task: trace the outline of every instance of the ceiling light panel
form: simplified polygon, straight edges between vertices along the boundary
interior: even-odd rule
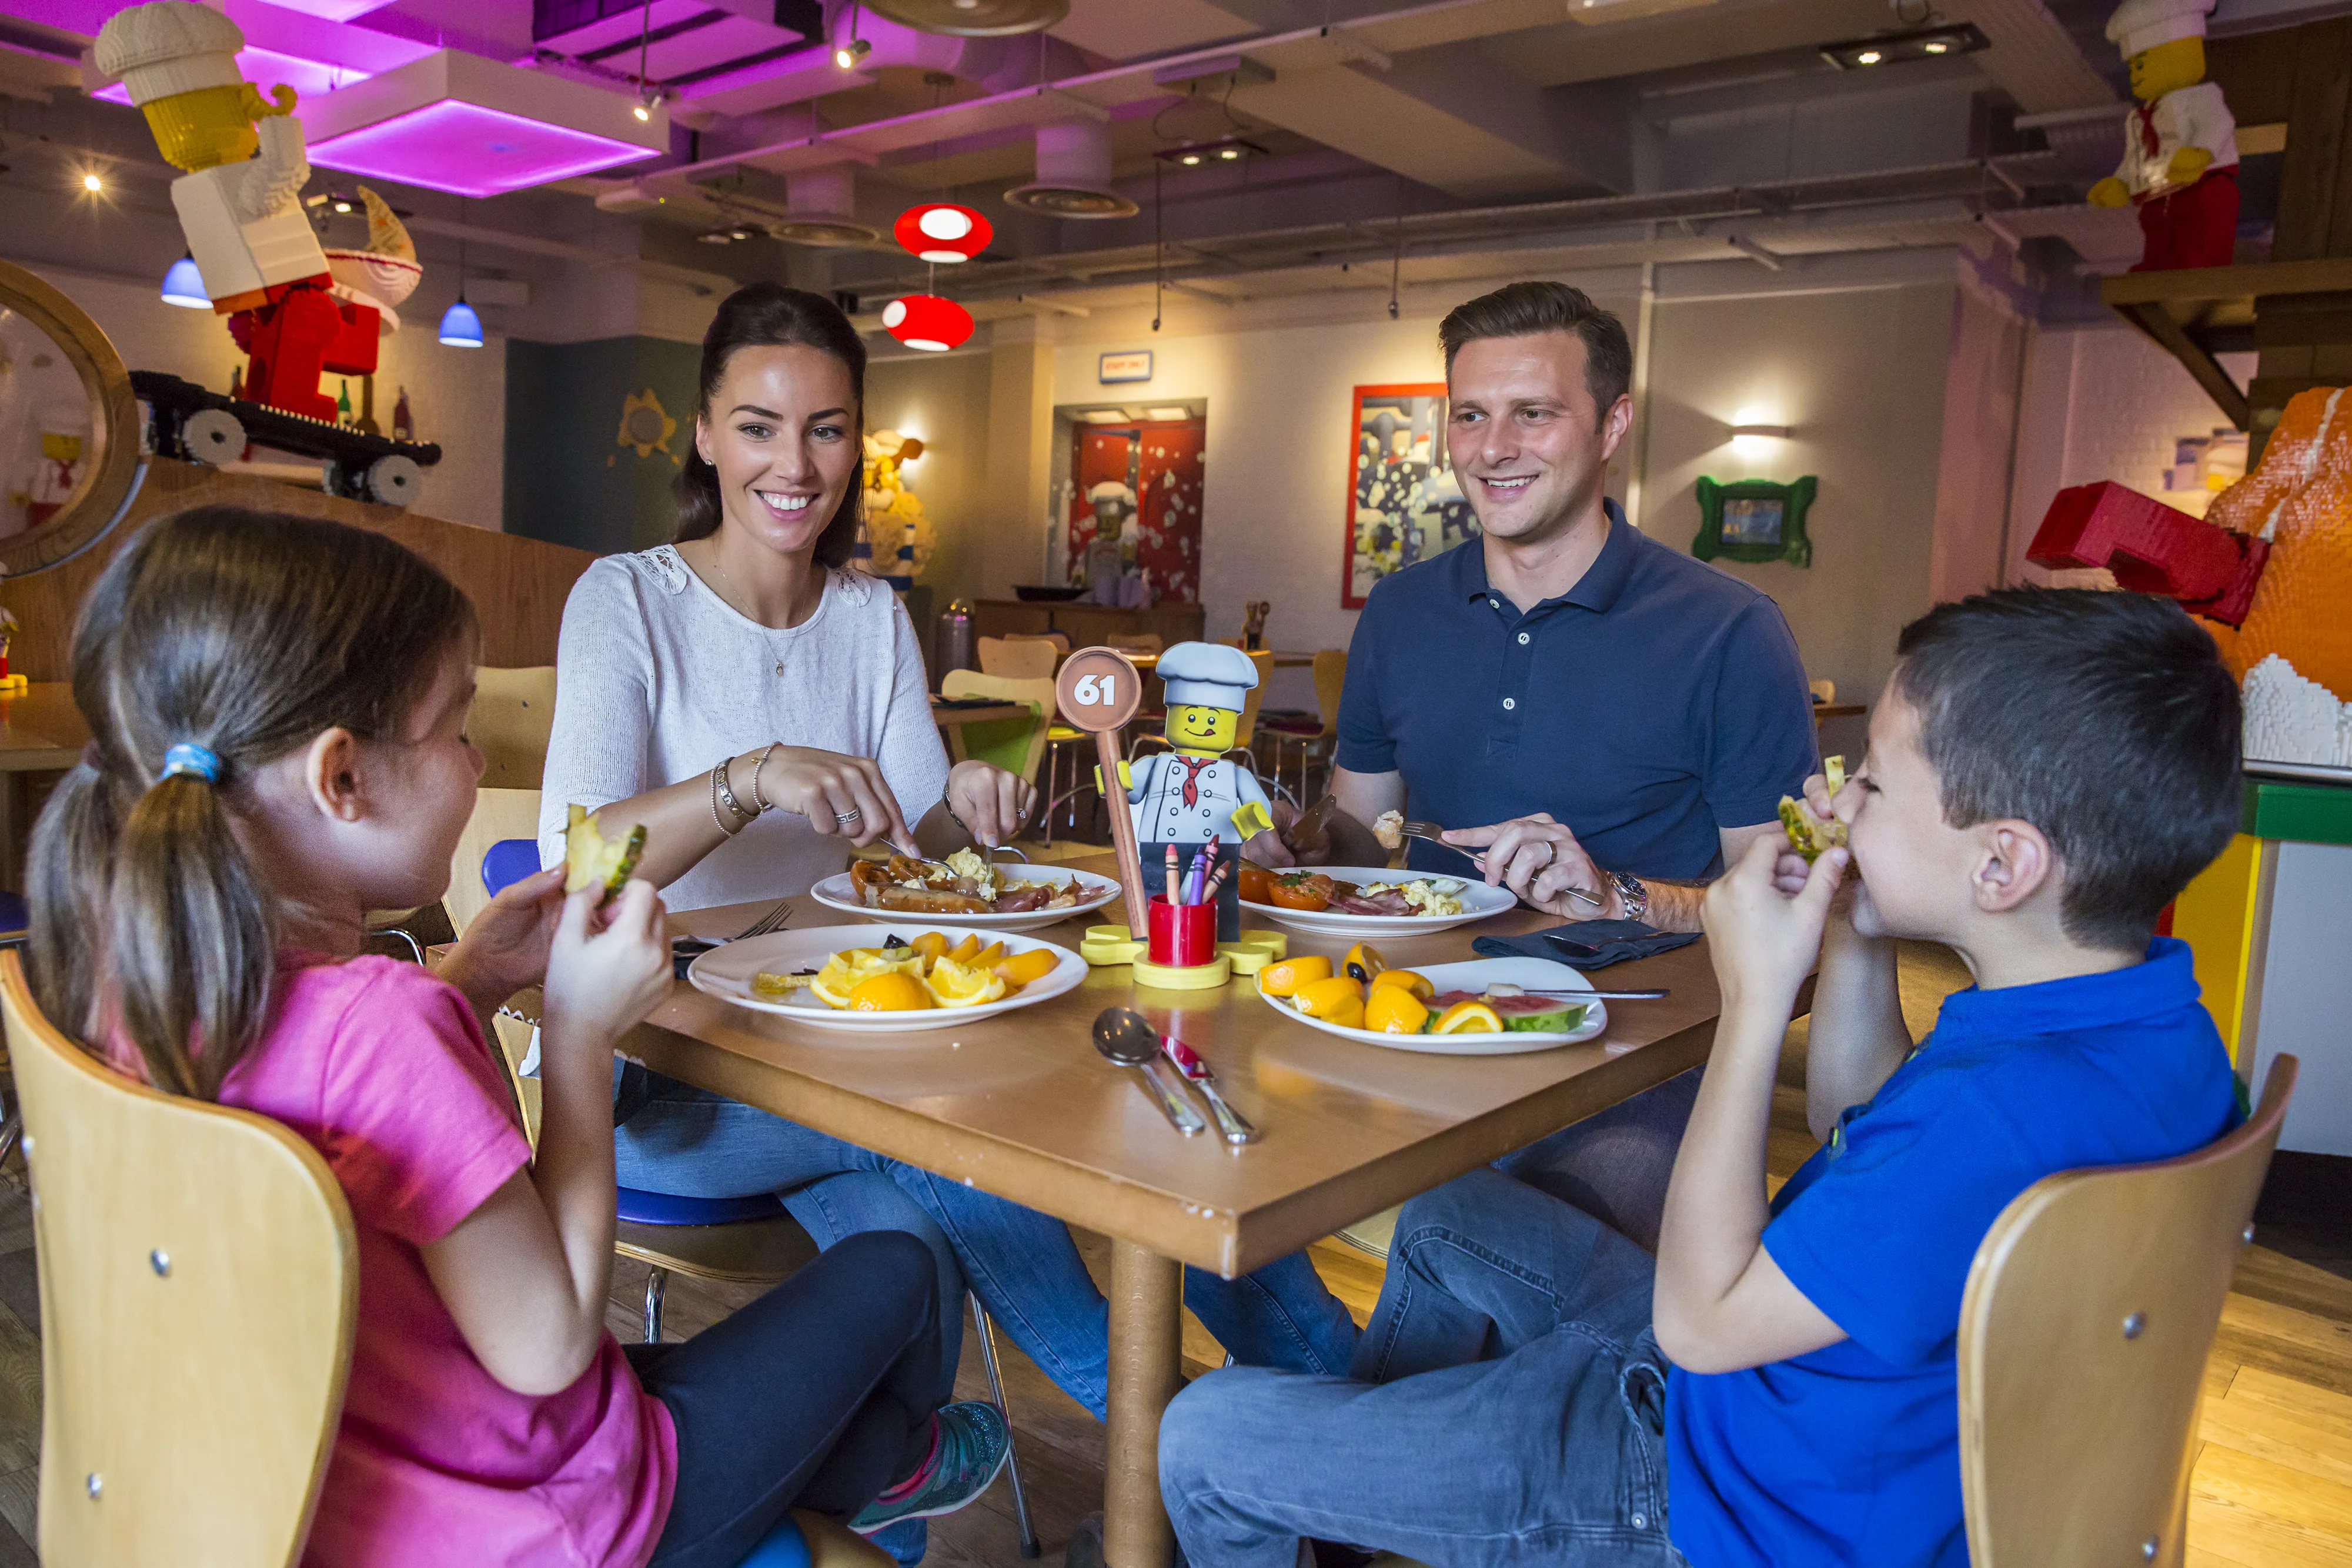
[[[665,107],[656,104],[646,120],[635,118],[636,99],[543,72],[522,69],[445,49],[394,71],[307,103],[301,110],[314,164],[476,197],[497,194],[656,156],[668,149],[668,119]]]
[[[1819,47],[1823,59],[1843,70],[1864,70],[1973,53],[1989,47],[1987,38],[1972,23],[1961,23],[1850,40]]]

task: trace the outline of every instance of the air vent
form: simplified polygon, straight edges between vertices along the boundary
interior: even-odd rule
[[[1139,204],[1110,187],[1111,152],[1108,126],[1089,120],[1041,126],[1036,131],[1036,177],[1032,183],[1006,192],[1003,200],[1015,207],[1054,217],[1081,219],[1112,219],[1136,215]]]

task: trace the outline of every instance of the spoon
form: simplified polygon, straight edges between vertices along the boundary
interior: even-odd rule
[[[1187,1137],[1205,1131],[1206,1122],[1159,1075],[1160,1035],[1148,1019],[1133,1009],[1115,1005],[1104,1009],[1094,1019],[1090,1034],[1096,1050],[1113,1063],[1137,1068],[1171,1124]]]

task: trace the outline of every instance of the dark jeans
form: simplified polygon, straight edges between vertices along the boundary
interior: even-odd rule
[[[847,1518],[921,1462],[929,1440],[929,1418],[949,1393],[938,1386],[941,1324],[932,1255],[920,1240],[903,1232],[877,1231],[848,1236],[764,1296],[682,1343],[628,1344],[623,1347],[646,1390],[663,1400],[676,1427],[677,1471],[672,1505],[652,1560],[652,1568],[735,1568],[793,1507]]]

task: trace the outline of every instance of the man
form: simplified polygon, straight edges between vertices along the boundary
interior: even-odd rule
[[[1696,931],[1702,887],[1757,838],[1777,831],[1776,804],[1811,771],[1817,749],[1802,663],[1779,609],[1757,589],[1637,532],[1603,492],[1604,469],[1630,427],[1631,350],[1622,325],[1574,287],[1524,281],[1462,305],[1441,325],[1450,397],[1447,439],[1453,470],[1482,528],[1479,541],[1384,579],[1371,592],[1353,637],[1331,788],[1339,808],[1326,844],[1293,845],[1298,859],[1383,864],[1369,825],[1390,810],[1447,826],[1446,842],[1485,853],[1485,880],[1563,918],[1632,917],[1668,931]],[[1417,869],[1462,874],[1475,869],[1463,856],[1415,840],[1407,862]]]
[[[1480,538],[1385,579],[1370,593],[1351,645],[1331,788],[1339,806],[1324,841],[1290,845],[1299,858],[1359,865],[1386,863],[1368,825],[1391,810],[1442,824],[1460,852],[1414,839],[1407,862],[1421,871],[1477,875],[1564,919],[1631,918],[1666,931],[1696,931],[1704,886],[1759,838],[1778,833],[1777,801],[1800,790],[1818,755],[1810,697],[1795,643],[1774,602],[1746,583],[1639,533],[1602,491],[1606,466],[1630,427],[1631,349],[1621,323],[1576,289],[1555,282],[1520,282],[1461,305],[1440,325],[1449,384],[1448,444],[1453,471],[1481,526]],[[1566,1195],[1620,1233],[1654,1248],[1668,1173],[1697,1088],[1696,1071],[1506,1158],[1497,1168]]]

